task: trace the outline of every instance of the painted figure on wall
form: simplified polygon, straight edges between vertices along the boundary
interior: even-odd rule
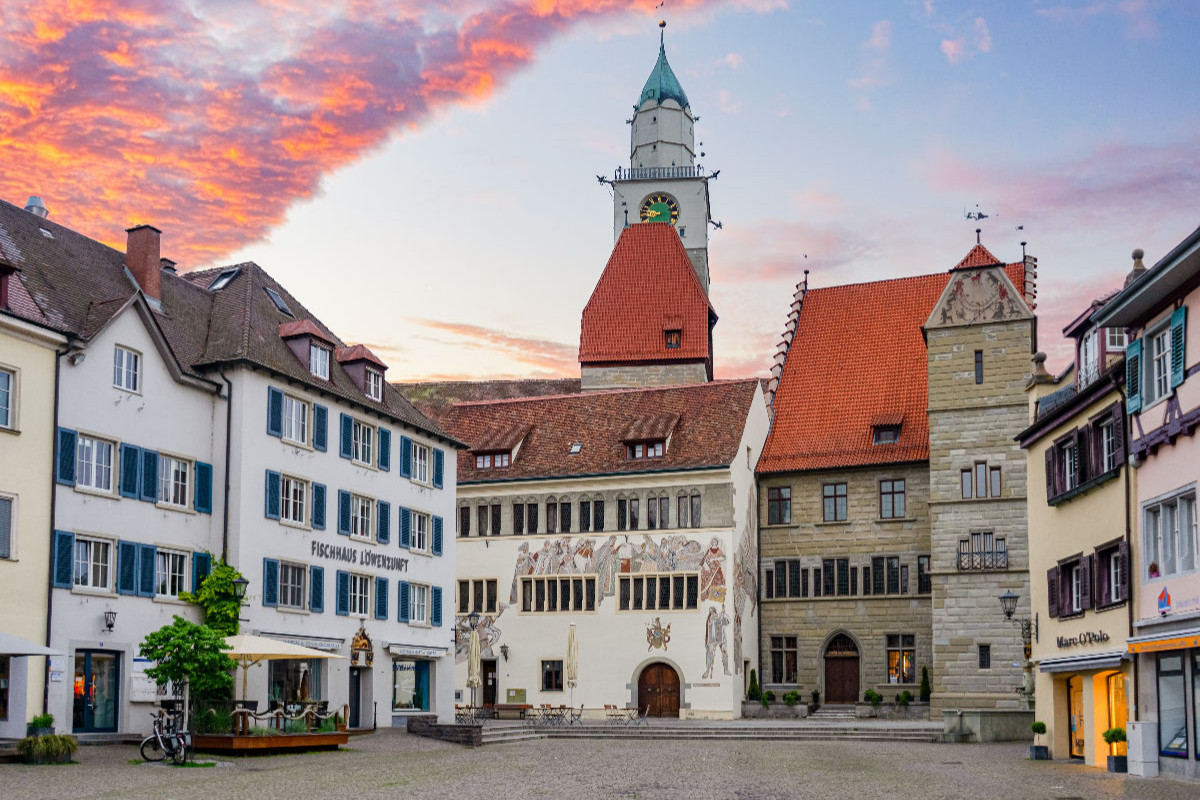
[[[719,648],[725,676],[730,675],[726,633],[725,629],[730,623],[730,619],[723,607],[710,606],[706,623],[705,643],[706,651],[706,669],[702,677],[707,679],[712,677],[716,652]]]
[[[721,547],[719,538],[713,537],[708,550],[703,554],[700,564],[700,601],[709,600],[724,604],[725,598],[725,583],[724,570],[725,554]]]
[[[743,670],[742,631],[744,613],[754,613],[757,602],[758,591],[756,566],[758,562],[756,523],[757,499],[747,505],[747,520],[734,555],[732,601],[734,617],[733,645],[734,651],[734,669],[739,675]]]

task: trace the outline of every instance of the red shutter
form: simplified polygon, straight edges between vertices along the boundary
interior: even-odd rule
[[[1093,588],[1092,583],[1094,568],[1094,554],[1090,554],[1080,559],[1081,605],[1081,611],[1093,608]]]
[[[1120,588],[1120,597],[1114,597],[1113,602],[1128,600],[1131,595],[1130,576],[1131,570],[1129,545],[1123,541],[1118,544],[1118,556],[1120,560],[1120,567],[1119,565],[1121,587]]]
[[[1105,553],[1109,554],[1107,560],[1102,553],[1098,552],[1094,555],[1096,570],[1095,578],[1096,592],[1096,608],[1104,608],[1112,603],[1111,590],[1111,581],[1110,560],[1118,557],[1116,550],[1106,550]]]
[[[1059,568],[1056,566],[1049,569],[1047,574],[1048,586],[1048,613],[1051,618],[1059,617]]]
[[[1125,435],[1125,418],[1123,405],[1119,402],[1112,407],[1112,419],[1114,438],[1114,463],[1119,466],[1124,463],[1126,458]]]
[[[1056,461],[1055,456],[1057,449],[1056,445],[1051,444],[1045,452],[1046,490],[1046,494],[1047,500],[1054,498],[1057,494],[1055,490],[1056,484]]]

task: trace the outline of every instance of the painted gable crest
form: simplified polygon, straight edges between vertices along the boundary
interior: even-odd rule
[[[998,265],[979,268],[956,270],[952,276],[925,324],[926,328],[961,326],[1032,318],[1033,314],[1002,267]]]

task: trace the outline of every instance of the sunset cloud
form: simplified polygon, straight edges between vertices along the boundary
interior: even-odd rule
[[[395,132],[420,125],[437,107],[485,101],[516,72],[534,60],[540,47],[579,20],[653,11],[652,0],[516,0],[484,6],[428,0],[400,4],[378,0],[244,0],[44,0],[0,19],[0,196],[19,204],[30,193],[44,196],[56,218],[89,235],[120,245],[123,227],[146,221],[165,230],[166,253],[186,267],[210,263],[249,243],[265,238],[294,202],[319,194],[322,179],[383,145]],[[682,0],[682,7],[702,6],[706,0]]]
[[[446,343],[459,347],[482,350],[506,357],[513,362],[533,367],[535,376],[573,376],[579,371],[577,342],[569,344],[546,339],[516,335],[507,331],[470,324],[449,322],[427,319],[414,319],[415,323],[427,329],[449,335],[450,339]]]

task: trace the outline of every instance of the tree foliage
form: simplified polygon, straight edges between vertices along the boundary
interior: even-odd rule
[[[196,593],[180,593],[181,598],[200,606],[202,610],[204,624],[224,636],[232,636],[237,634],[239,629],[240,603],[236,597],[234,581],[242,576],[239,571],[218,558]]]
[[[203,696],[227,690],[233,683],[232,671],[237,663],[223,652],[228,646],[222,634],[207,625],[197,625],[176,615],[173,623],[147,635],[140,646],[141,655],[155,662],[155,666],[145,669],[146,675],[160,685],[170,682],[180,683],[187,681],[194,693]]]

